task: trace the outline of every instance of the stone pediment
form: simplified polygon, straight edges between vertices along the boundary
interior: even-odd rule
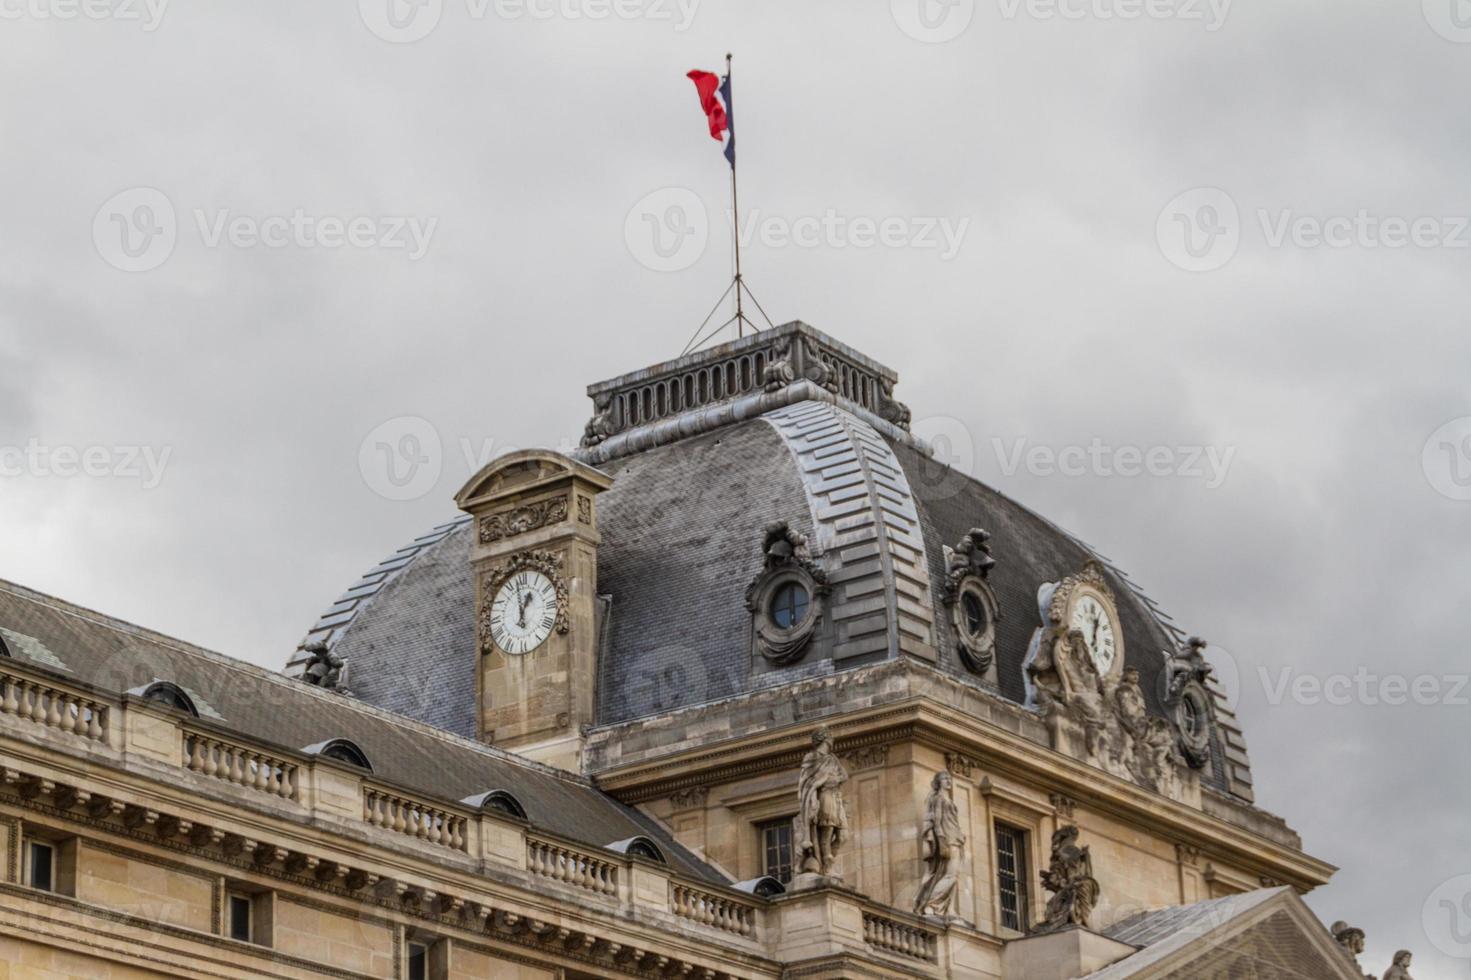
[[[474,511],[480,504],[507,496],[523,494],[573,478],[578,478],[603,490],[612,485],[612,478],[603,472],[550,450],[530,449],[506,454],[484,465],[454,497],[461,510]]]

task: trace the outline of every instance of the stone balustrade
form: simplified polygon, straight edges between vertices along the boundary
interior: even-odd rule
[[[619,865],[606,858],[598,857],[567,846],[527,836],[527,867],[531,873],[595,892],[612,896],[618,894],[618,877]]]
[[[107,745],[109,732],[109,706],[99,700],[44,680],[24,676],[21,672],[7,668],[0,669],[0,713],[67,734]]]
[[[677,882],[671,881],[670,890],[670,901],[671,909],[675,915],[708,926],[746,938],[752,938],[756,930],[757,909],[751,904],[738,901],[728,897]]]
[[[863,914],[864,941],[871,947],[889,953],[926,962],[934,962],[937,957],[937,936],[933,932],[895,917],[872,910],[865,910]]]
[[[467,829],[468,818],[424,801],[401,795],[381,787],[365,785],[363,790],[364,818],[370,825],[460,851],[467,851]]]
[[[191,771],[271,796],[292,800],[298,799],[297,764],[205,733],[184,728],[183,733],[183,755],[185,767]]]

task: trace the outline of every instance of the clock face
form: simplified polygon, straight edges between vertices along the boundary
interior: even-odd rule
[[[1070,626],[1082,633],[1090,655],[1100,674],[1106,675],[1114,662],[1117,650],[1117,643],[1114,624],[1107,608],[1094,596],[1085,593],[1074,603]]]
[[[556,587],[545,575],[533,570],[523,570],[512,575],[502,584],[491,605],[490,616],[491,635],[496,645],[507,654],[520,655],[532,651],[548,638],[556,624],[559,611]]]

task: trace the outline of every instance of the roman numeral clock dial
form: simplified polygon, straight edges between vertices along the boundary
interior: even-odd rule
[[[535,650],[549,637],[556,624],[559,611],[556,587],[548,577],[534,570],[523,570],[512,575],[502,583],[492,603],[490,614],[491,635],[497,647],[507,654],[522,655]]]

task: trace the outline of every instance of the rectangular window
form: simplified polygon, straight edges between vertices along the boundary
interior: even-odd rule
[[[766,822],[758,825],[762,852],[762,873],[778,880],[785,884],[790,883],[793,876],[793,818],[784,819]]]
[[[229,938],[246,942],[254,942],[253,921],[253,901],[250,896],[232,893],[228,897],[227,920],[227,934]]]
[[[1028,922],[1027,893],[1028,874],[1026,863],[1026,832],[999,823],[995,825],[996,841],[997,884],[1000,902],[1001,926],[1016,931],[1024,931]]]
[[[51,844],[35,841],[30,841],[27,848],[27,884],[32,888],[49,892],[55,890],[55,849]]]
[[[421,943],[408,943],[407,980],[428,980],[428,947]]]

